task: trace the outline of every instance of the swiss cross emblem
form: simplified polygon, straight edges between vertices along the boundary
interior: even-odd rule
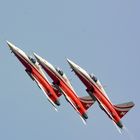
[[[125,112],[121,112],[121,115],[125,115],[127,113]]]
[[[86,107],[90,107],[90,104],[86,104]]]

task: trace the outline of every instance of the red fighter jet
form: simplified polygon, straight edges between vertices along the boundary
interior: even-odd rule
[[[59,107],[60,103],[58,99],[60,95],[61,97],[61,93],[59,92],[58,91],[54,86],[50,84],[42,70],[39,64],[36,60],[36,59],[33,58],[27,55],[20,49],[15,46],[11,43],[7,41],[8,47],[10,48],[11,52],[13,52],[20,62],[23,64],[26,69],[25,70],[28,75],[29,75],[32,80],[36,82],[38,86],[44,93],[47,97],[48,101],[52,104],[56,111],[57,111],[56,106],[57,104]]]
[[[34,53],[34,55],[37,60],[42,67],[51,78],[52,79],[55,86],[64,96],[66,99],[78,113],[80,116],[80,117],[84,123],[85,125],[86,123],[86,121],[85,121],[88,117],[86,113],[87,110],[94,102],[90,96],[82,97],[78,97],[76,94],[76,93],[71,85],[70,81],[68,79],[64,73],[63,72],[63,71],[58,68],[54,68],[51,64],[44,59],[39,56],[38,55]]]
[[[115,125],[122,129],[123,127],[123,123],[122,125],[121,119],[134,105],[134,103],[132,102],[122,103],[124,104],[113,105],[107,95],[103,87],[98,79],[93,75],[88,74],[86,71],[70,60],[68,58],[67,60],[70,66],[75,73],[78,77],[83,83],[86,87],[87,88],[86,90],[93,99],[93,100],[98,102],[100,107],[109,117],[113,121]]]

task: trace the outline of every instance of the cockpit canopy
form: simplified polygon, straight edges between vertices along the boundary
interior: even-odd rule
[[[57,67],[56,70],[62,77],[64,73],[63,72],[60,68]]]
[[[29,58],[34,65],[37,61],[35,60],[37,59],[32,58],[34,57],[29,56]]]
[[[93,75],[95,74],[90,74],[90,76],[95,83],[99,80]]]

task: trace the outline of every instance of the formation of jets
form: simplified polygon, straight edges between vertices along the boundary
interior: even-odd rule
[[[79,115],[85,125],[88,118],[87,111],[96,101],[99,105],[99,106],[107,115],[120,130],[124,127],[121,121],[121,118],[134,106],[134,102],[128,102],[120,104],[115,105],[111,102],[104,89],[101,83],[96,77],[96,76],[90,74],[82,68],[75,63],[68,59],[67,60],[67,61],[70,66],[72,70],[84,85],[85,85],[88,96],[80,97],[79,97],[75,91],[66,75],[63,71],[58,68],[56,68],[46,60],[40,56],[35,53],[33,53],[34,57],[29,56],[20,49],[11,43],[7,41],[8,46],[12,52],[24,66],[25,67],[25,71],[30,77],[33,81],[35,81],[38,86],[43,92],[46,96],[48,100],[52,105],[57,112],[57,106],[61,105],[60,104],[59,97],[63,94],[65,98]],[[53,82],[49,82],[44,72],[46,72],[48,76],[52,79]]]

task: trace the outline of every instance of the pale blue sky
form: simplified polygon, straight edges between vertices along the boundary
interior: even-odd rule
[[[50,104],[46,99],[42,92],[31,80],[24,71],[24,69],[17,59],[9,50],[6,46],[6,40],[10,41],[30,55],[33,51],[45,58],[54,65],[63,69],[70,79],[78,95],[86,95],[85,88],[76,76],[70,70],[69,66],[66,61],[66,58],[69,58],[84,68],[90,73],[94,73],[102,81],[103,85],[107,85],[106,90],[113,103],[119,103],[132,100],[137,105],[124,117],[122,121],[134,136],[138,140],[140,136],[139,130],[140,130],[139,122],[140,110],[140,89],[139,91],[140,83],[140,20],[139,16],[140,12],[140,0],[75,0],[42,0],[38,1],[28,0],[21,1],[17,0],[1,0],[0,7],[0,52],[1,70],[0,75],[1,79],[0,106],[0,139],[7,140],[24,140],[53,139],[70,140],[81,139],[79,140],[95,139],[128,140],[128,136],[126,134],[120,135],[107,116],[99,108],[96,103],[88,112],[89,117],[87,126],[83,125],[77,114],[69,104],[65,100],[62,96],[58,114],[53,110]]]

